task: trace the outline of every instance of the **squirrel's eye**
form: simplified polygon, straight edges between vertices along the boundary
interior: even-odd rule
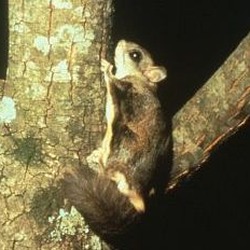
[[[129,54],[130,57],[134,62],[139,63],[141,61],[142,57],[142,53],[139,51],[131,51]]]

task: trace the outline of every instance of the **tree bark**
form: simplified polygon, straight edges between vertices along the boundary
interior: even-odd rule
[[[93,236],[74,210],[69,216],[62,208],[63,203],[59,196],[55,181],[64,168],[86,163],[85,158],[92,150],[96,148],[102,137],[104,121],[104,100],[105,88],[101,81],[100,64],[100,57],[106,57],[106,51],[109,37],[111,9],[111,0],[83,1],[52,0],[48,1],[27,1],[9,0],[9,7],[9,56],[7,81],[2,83],[1,89],[2,103],[0,111],[1,135],[0,160],[0,208],[2,212],[0,216],[0,249],[73,249],[82,244],[83,249],[87,245],[92,249],[101,249],[98,239]],[[7,111],[10,117],[4,115]]]
[[[172,134],[173,140],[173,164],[171,170],[170,181],[167,186],[167,190],[173,188],[182,178],[190,175],[200,167],[208,158],[213,150],[230,136],[234,134],[246,121],[250,114],[250,32],[225,62],[195,95],[173,118],[173,130]]]

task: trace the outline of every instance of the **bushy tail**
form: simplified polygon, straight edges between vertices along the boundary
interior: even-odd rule
[[[133,228],[137,222],[140,216],[128,199],[128,198],[119,192],[115,183],[103,175],[98,175],[91,169],[84,167],[78,169],[74,172],[65,174],[63,181],[63,189],[65,196],[76,209],[82,214],[86,221],[94,232],[106,240],[122,238],[129,233],[131,233],[131,228]]]

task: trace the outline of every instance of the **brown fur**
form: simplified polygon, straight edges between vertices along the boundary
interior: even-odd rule
[[[63,188],[65,196],[69,198],[70,201],[84,217],[86,221],[90,226],[92,230],[102,237],[107,238],[108,236],[117,237],[127,231],[128,231],[131,226],[140,216],[136,211],[132,204],[129,202],[128,198],[120,193],[116,187],[115,183],[105,176],[101,175],[97,176],[93,171],[85,167],[83,167],[76,170],[74,174],[70,173],[65,175]]]
[[[63,184],[65,195],[69,200],[84,217],[94,231],[103,238],[108,240],[122,237],[130,233],[147,208],[146,204],[151,191],[154,187],[154,178],[157,168],[157,160],[166,153],[167,146],[168,142],[165,122],[163,116],[160,104],[156,95],[157,82],[165,77],[166,73],[163,67],[154,66],[152,60],[147,52],[139,46],[135,44],[122,41],[118,44],[116,51],[116,60],[118,65],[125,63],[125,68],[130,74],[118,79],[112,72],[112,65],[104,60],[102,69],[107,87],[107,103],[106,107],[107,129],[101,148],[97,150],[98,156],[99,168],[97,172],[85,167],[76,170],[74,174],[66,173]],[[131,51],[140,52],[142,60],[134,62],[128,55]],[[124,72],[119,68],[119,76]]]
[[[157,98],[154,88],[150,87],[135,77],[128,77],[118,81],[115,78],[111,84],[113,96],[112,95],[113,100],[116,105],[116,110],[115,119],[112,125],[112,130],[114,134],[110,142],[110,153],[105,167],[107,171],[118,168],[118,166],[123,166],[123,169],[119,170],[124,173],[130,186],[133,187],[142,195],[148,192],[150,182],[155,170],[158,157],[166,152],[167,140],[166,128],[160,104]]]

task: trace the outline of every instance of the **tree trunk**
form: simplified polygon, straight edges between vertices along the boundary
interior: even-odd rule
[[[111,14],[111,1],[104,0],[92,1],[27,1],[9,0],[9,28],[10,32],[7,83],[3,82],[1,88],[2,103],[0,104],[1,142],[0,168],[1,172],[0,181],[0,208],[2,212],[0,216],[1,225],[0,230],[0,249],[72,249],[81,243],[83,247],[88,244],[91,249],[99,249],[95,244],[100,244],[92,234],[86,232],[89,230],[74,210],[70,215],[59,209],[63,204],[57,192],[56,179],[65,167],[70,167],[85,163],[85,159],[101,140],[104,122],[104,100],[105,88],[101,81],[100,64],[100,56],[105,57],[109,33],[107,32]],[[72,222],[68,222],[70,216]]]

